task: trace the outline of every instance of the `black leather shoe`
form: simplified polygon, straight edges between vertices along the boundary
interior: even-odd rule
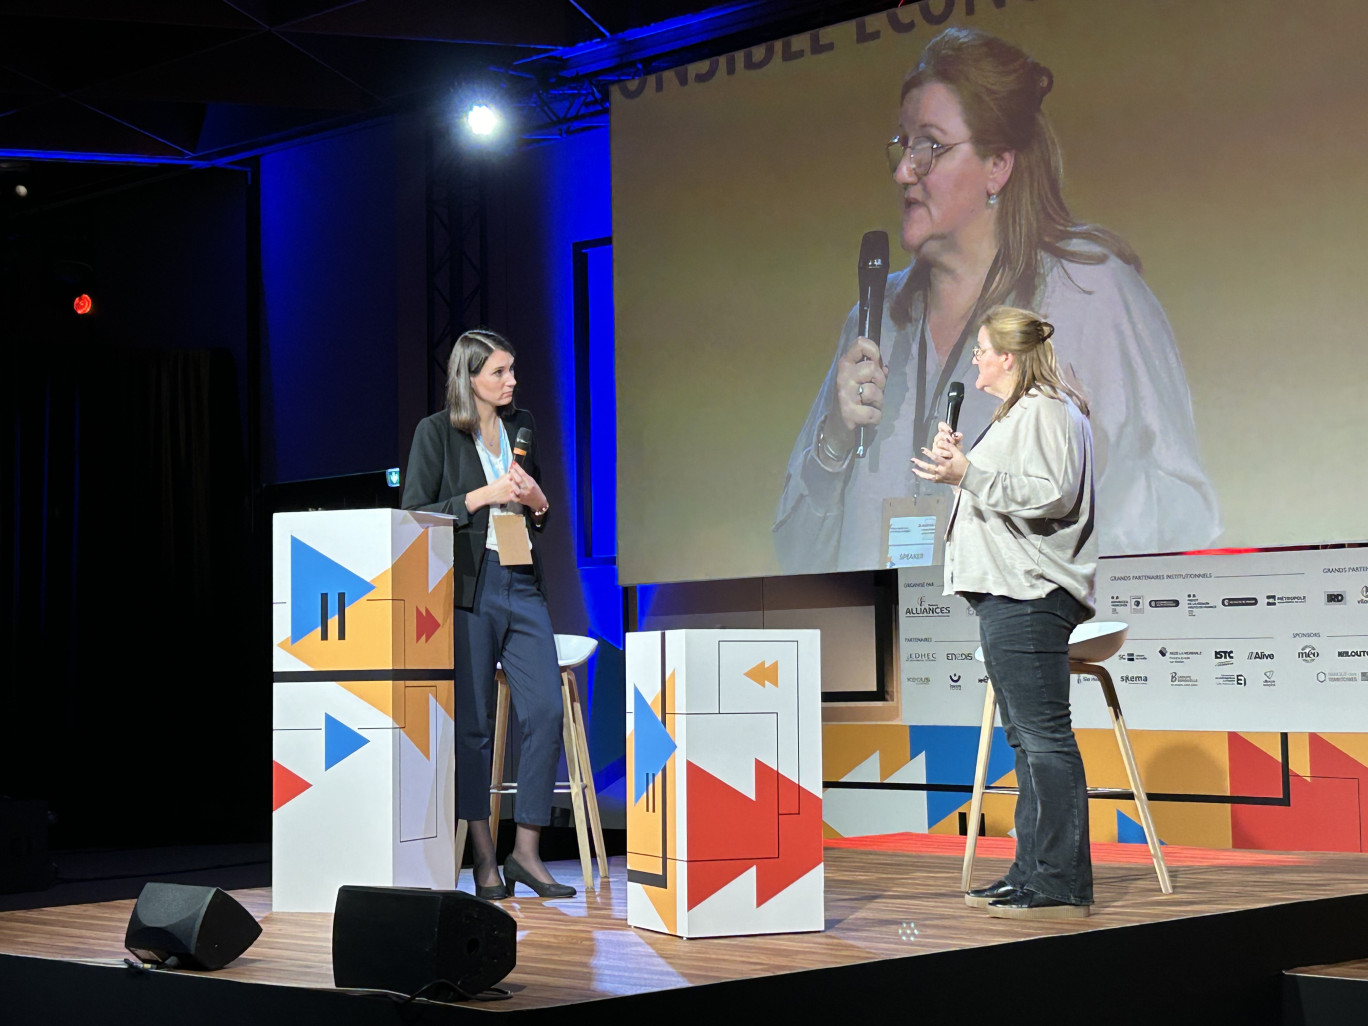
[[[505,859],[504,870],[504,877],[507,882],[507,896],[513,897],[515,883],[521,882],[533,890],[540,898],[563,898],[575,896],[577,892],[574,887],[553,882],[549,883],[542,882],[529,872],[511,854]]]
[[[984,908],[992,901],[1006,898],[1016,893],[1017,889],[1004,878],[984,887],[970,890],[965,893],[965,902],[967,906],[977,908]]]
[[[1052,920],[1084,918],[1090,915],[1089,905],[1072,904],[1044,896],[1029,889],[1022,889],[1005,898],[988,902],[986,910],[990,917],[1041,920]]]
[[[472,875],[477,897],[484,900],[495,901],[508,897],[510,892],[495,866],[496,884],[482,885],[478,883],[481,873],[481,869],[472,866]]]
[[[476,895],[478,898],[490,901],[495,901],[503,899],[510,895],[510,890],[501,879],[498,884],[492,885],[476,885]]]

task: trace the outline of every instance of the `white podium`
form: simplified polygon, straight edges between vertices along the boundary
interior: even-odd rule
[[[627,635],[627,801],[628,924],[688,938],[823,930],[824,896],[821,773],[820,643],[818,630],[681,630]]]
[[[274,911],[332,912],[338,887],[344,884],[452,888],[456,887],[452,646],[450,626],[453,605],[452,530],[446,516],[378,509],[277,514],[273,524],[273,779],[272,894]]]

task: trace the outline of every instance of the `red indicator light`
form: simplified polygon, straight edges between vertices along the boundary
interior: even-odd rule
[[[73,308],[78,315],[83,315],[89,313],[92,309],[93,304],[90,296],[84,293],[76,297],[73,303]]]

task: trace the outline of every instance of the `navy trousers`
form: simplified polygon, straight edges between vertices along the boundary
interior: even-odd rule
[[[517,823],[541,826],[549,823],[552,793],[561,750],[563,713],[558,663],[552,627],[545,601],[537,589],[531,567],[505,567],[499,563],[496,552],[485,553],[472,610],[454,610],[457,793],[457,817],[475,821],[489,818],[492,744],[496,706],[495,665],[501,662],[522,734],[514,817]]]

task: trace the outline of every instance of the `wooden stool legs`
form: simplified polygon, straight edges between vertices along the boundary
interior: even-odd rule
[[[1142,783],[1111,676],[1102,665],[1070,661],[1070,672],[1094,677],[1098,680],[1108,707],[1121,756],[1125,767],[1130,789],[1135,802],[1162,892],[1171,895],[1173,887],[1152,819],[1145,790]],[[995,717],[995,692],[991,680],[987,686],[970,808],[964,860],[962,871],[962,890],[969,891],[971,884],[979,822],[987,780],[988,763]]]
[[[1075,663],[1070,666],[1072,672],[1084,673],[1094,676],[1100,683],[1111,717],[1114,731],[1126,771],[1129,785],[1136,803],[1142,826],[1163,894],[1171,894],[1173,888],[1148,805],[1148,799],[1141,780],[1116,692],[1109,672],[1100,665],[1085,663]]]
[[[560,671],[563,712],[563,748],[570,781],[556,783],[555,792],[570,793],[585,890],[593,890],[591,842],[598,855],[600,878],[605,883],[608,878],[607,857],[588,747],[583,710],[578,693],[576,677],[572,669]],[[504,781],[504,774],[510,694],[503,671],[496,672],[497,696],[491,771],[491,810],[490,829],[496,845],[502,795],[516,793],[516,784]],[[455,840],[458,867],[462,861],[468,832],[467,822],[459,819]]]

